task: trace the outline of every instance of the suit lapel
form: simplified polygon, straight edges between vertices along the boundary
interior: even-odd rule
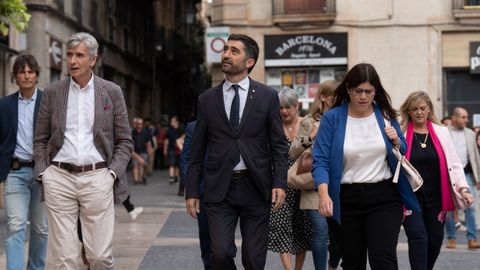
[[[246,121],[251,110],[256,100],[255,98],[256,86],[257,86],[255,81],[249,78],[250,82],[246,100],[245,105],[241,119],[240,128],[241,131],[244,125],[247,121]]]
[[[33,129],[35,132],[36,124],[36,123],[38,112],[40,105],[42,97],[43,92],[39,89],[37,89],[37,97],[35,103],[34,112],[34,116]]]
[[[18,126],[18,108],[19,96],[19,92],[18,90],[16,94],[12,96],[13,100],[13,102],[11,102],[12,106],[11,107],[12,111],[11,116],[12,114],[12,123],[14,127],[14,134],[17,134]]]
[[[233,130],[229,122],[226,111],[225,106],[223,95],[223,86],[224,82],[223,82],[219,85],[218,85],[215,91],[216,91],[216,101],[217,111],[218,111],[220,115],[221,121],[223,121],[226,126],[228,126],[233,132]]]
[[[97,76],[95,76],[94,81],[94,95],[95,109],[93,129],[93,137],[95,138],[100,129],[101,126],[102,114],[103,116],[104,104],[106,107],[108,99],[106,95],[104,86],[99,80]]]
[[[67,80],[65,80],[65,85],[61,86],[58,90],[60,92],[59,99],[60,108],[57,116],[54,115],[53,117],[58,117],[58,118],[60,122],[60,126],[63,133],[65,132],[66,128],[66,120],[68,108],[68,98],[71,78]]]

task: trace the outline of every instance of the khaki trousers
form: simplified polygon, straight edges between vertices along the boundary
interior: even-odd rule
[[[46,203],[48,211],[49,233],[48,248],[53,256],[52,260],[56,269],[79,269],[77,262],[79,251],[77,228],[77,219],[80,218],[86,255],[92,270],[107,269],[113,269],[114,261],[112,250],[112,245],[114,226],[114,213],[113,190],[114,178],[106,168],[79,174],[75,174],[51,165],[44,172],[42,180],[44,186]]]

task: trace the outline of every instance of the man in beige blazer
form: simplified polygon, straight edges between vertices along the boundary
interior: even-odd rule
[[[461,162],[464,167],[464,172],[472,194],[475,200],[479,199],[477,190],[480,182],[480,156],[478,151],[474,132],[470,129],[466,127],[468,122],[468,113],[463,107],[455,107],[452,113],[451,123],[448,127],[456,150]],[[466,235],[468,241],[467,245],[469,249],[480,249],[480,244],[477,240],[476,219],[476,202],[464,211],[465,215],[465,221],[467,229]],[[453,215],[449,214],[446,221],[446,232],[448,240],[446,247],[449,248],[456,248],[456,236],[455,223],[453,219]]]
[[[86,33],[76,33],[67,40],[67,65],[71,77],[54,83],[46,87],[37,120],[34,144],[35,176],[43,184],[48,211],[49,233],[49,246],[56,269],[77,269],[78,246],[77,225],[77,218],[80,217],[86,254],[91,269],[113,269],[114,263],[112,252],[112,243],[114,224],[114,196],[116,202],[122,202],[128,195],[125,169],[130,159],[133,146],[125,101],[120,86],[95,76],[91,71],[97,60],[98,44],[94,37]]]

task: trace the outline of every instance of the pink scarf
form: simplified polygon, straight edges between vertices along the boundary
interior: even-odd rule
[[[439,158],[440,172],[441,203],[441,211],[438,216],[439,221],[443,221],[445,217],[446,211],[454,211],[455,207],[449,185],[449,180],[448,167],[446,161],[445,155],[442,148],[439,140],[435,132],[432,124],[429,119],[427,123],[427,128],[435,149]],[[410,159],[411,149],[414,133],[413,123],[411,121],[408,123],[406,135],[407,149],[405,156],[408,160]]]

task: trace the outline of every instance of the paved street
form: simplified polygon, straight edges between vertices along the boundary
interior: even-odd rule
[[[148,179],[147,185],[131,185],[131,201],[137,206],[143,206],[145,209],[135,222],[130,221],[123,205],[116,206],[116,221],[114,247],[116,262],[116,269],[169,270],[198,270],[202,268],[198,244],[196,222],[186,214],[183,198],[176,195],[177,185],[170,185],[165,171],[156,173]],[[448,269],[463,270],[480,269],[480,252],[466,250],[464,231],[458,234],[460,246],[455,250],[443,250],[434,269]],[[5,217],[3,208],[0,212],[0,269],[5,269],[4,239],[5,235]],[[398,247],[399,261],[399,269],[409,269],[405,236],[402,233]],[[277,254],[268,253],[266,269],[282,269]],[[313,269],[311,258],[311,253],[308,253],[304,269],[309,270]],[[240,237],[237,231],[237,241],[240,245]],[[237,266],[241,265],[239,258],[237,258]],[[49,264],[47,269],[56,269]]]

